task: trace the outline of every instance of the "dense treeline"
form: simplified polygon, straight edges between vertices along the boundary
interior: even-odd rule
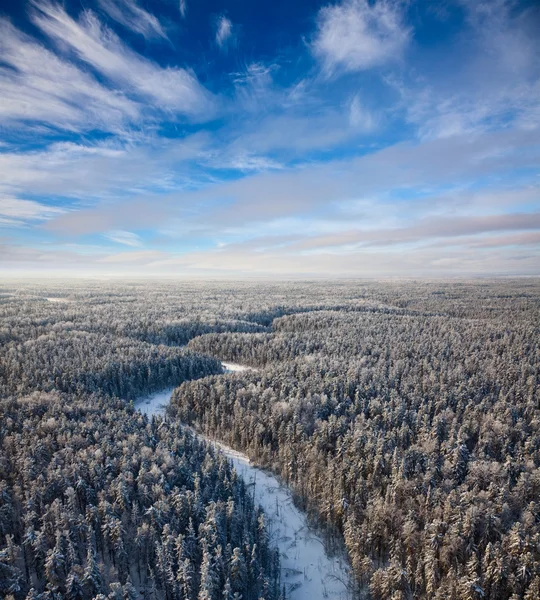
[[[83,600],[108,596],[112,599],[159,598],[185,600],[277,598],[277,556],[269,547],[262,513],[256,510],[244,486],[224,458],[213,453],[187,430],[155,418],[151,422],[120,401],[84,396],[65,398],[55,393],[36,392],[29,396],[0,401],[0,536],[5,543],[0,551],[0,595],[12,594],[15,598]]]
[[[79,391],[100,392],[126,399],[132,399],[155,389],[177,385],[185,380],[221,372],[221,365],[218,360],[181,349],[164,346],[157,346],[127,338],[121,338],[108,334],[99,334],[76,331],[52,331],[23,342],[9,342],[0,346],[0,395],[29,392],[35,390],[72,392]]]
[[[149,422],[125,402],[190,379],[223,372],[220,361],[176,346],[206,331],[261,331],[264,326],[234,317],[217,317],[194,309],[198,299],[189,292],[167,305],[170,290],[154,293],[142,285],[135,294],[76,285],[67,298],[51,287],[35,289],[28,286],[3,294],[0,305],[0,597],[18,600],[223,600],[276,600],[280,595],[279,556],[269,545],[263,516],[227,461],[179,425],[156,418]]]
[[[302,503],[326,523],[329,532],[342,534],[361,588],[373,598],[526,599],[540,598],[540,421],[539,390],[540,340],[539,298],[517,291],[515,311],[512,293],[501,296],[496,286],[487,289],[493,295],[484,306],[465,294],[449,302],[439,297],[436,312],[429,295],[424,306],[416,299],[414,311],[397,314],[386,311],[354,312],[314,312],[275,319],[272,334],[210,334],[191,341],[193,349],[262,368],[219,379],[209,378],[181,385],[173,397],[175,415],[202,431],[248,453],[253,459],[279,473],[297,492]]]
[[[400,283],[347,282],[284,284],[147,284],[61,283],[5,285],[0,289],[0,595],[29,600],[185,600],[278,600],[278,558],[269,545],[262,515],[227,462],[180,427],[181,421],[224,441],[280,475],[295,490],[299,502],[324,526],[330,540],[345,544],[358,581],[358,596],[380,600],[441,599],[533,600],[540,597],[540,434],[539,361],[540,286],[537,280],[488,282]],[[125,401],[180,383],[168,419],[146,420]],[[259,370],[221,376],[219,359],[248,364]]]

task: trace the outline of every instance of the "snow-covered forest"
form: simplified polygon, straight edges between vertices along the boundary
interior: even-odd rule
[[[540,596],[540,282],[534,281],[371,283],[367,282],[297,283],[68,283],[2,284],[0,293],[0,595],[18,600],[90,600],[147,598],[153,600],[277,600],[283,593],[278,554],[268,534],[267,518],[227,459],[184,426],[236,449],[280,477],[292,489],[298,508],[306,511],[330,550],[346,550],[354,574],[353,597],[377,600],[441,599],[537,600]],[[166,418],[149,417],[136,410],[133,403],[148,394],[176,386]],[[224,374],[221,361],[254,367]]]

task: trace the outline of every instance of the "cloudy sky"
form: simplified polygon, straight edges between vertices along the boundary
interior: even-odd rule
[[[346,0],[332,4],[315,0],[275,0],[271,2],[203,0],[0,0],[0,272],[4,274],[104,274],[215,277],[413,276],[540,275],[540,7],[537,2],[494,0]]]

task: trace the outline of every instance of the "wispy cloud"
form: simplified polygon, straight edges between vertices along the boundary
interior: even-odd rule
[[[329,75],[337,71],[359,71],[372,68],[400,58],[410,36],[409,30],[404,24],[402,11],[403,4],[394,0],[380,0],[376,2],[368,2],[368,0],[345,0],[341,3],[323,7],[318,14],[318,28],[312,43],[312,52],[322,63],[323,67]]]
[[[446,138],[458,135],[475,134],[504,127],[515,126],[526,129],[533,129],[540,124],[540,81],[524,82],[513,82],[503,77],[497,81],[496,86],[492,80],[486,84],[478,83],[473,87],[464,88],[456,85],[457,91],[449,91],[442,87],[436,86],[427,87],[415,84],[399,87],[409,122],[417,126],[418,136],[425,139],[434,138]]]
[[[140,237],[136,234],[132,232],[121,230],[114,230],[104,234],[104,237],[116,243],[133,247],[138,247],[142,246],[142,241]]]
[[[185,18],[187,13],[187,0],[180,0],[179,3],[179,7],[180,15],[183,17],[181,18]]]
[[[367,110],[363,105],[358,94],[355,94],[351,102],[349,109],[349,120],[352,127],[363,132],[370,132],[377,128],[378,123],[376,118],[371,111]]]
[[[217,44],[220,48],[224,48],[230,40],[232,36],[233,32],[233,25],[230,19],[223,15],[221,15],[216,22],[216,30],[215,39]]]
[[[529,232],[499,236],[492,236],[482,239],[461,240],[462,243],[468,243],[470,248],[503,248],[509,246],[529,246],[537,249],[540,248],[540,231],[533,231]]]
[[[278,248],[261,253],[247,251],[243,247],[233,248],[224,247],[213,251],[188,253],[183,256],[165,256],[146,265],[152,272],[192,274],[207,274],[234,277],[251,276],[296,277],[300,275],[315,277],[365,276],[380,277],[401,275],[437,277],[481,275],[488,273],[497,275],[537,274],[537,264],[540,254],[536,249],[527,250],[519,249],[507,251],[489,249],[472,253],[469,248],[419,248],[404,252],[402,248],[365,250],[343,253],[333,252],[292,253],[285,248]]]
[[[163,259],[166,255],[162,252],[154,250],[143,251],[125,252],[107,256],[100,259],[100,262],[109,263],[130,264],[134,264],[138,265],[143,264],[148,264],[156,260]]]
[[[468,24],[445,52],[445,68],[431,72],[429,78],[416,76],[398,80],[392,75],[386,79],[401,94],[403,107],[409,122],[418,128],[418,135],[423,138],[448,137],[510,127],[532,129],[540,125],[540,50],[538,34],[540,23],[540,12],[532,6],[528,7],[512,0],[460,0]]]
[[[208,141],[205,135],[196,135],[180,140],[165,140],[155,137],[148,137],[139,143],[126,142],[122,140],[110,140],[81,143],[65,142],[51,144],[43,149],[28,151],[0,151],[0,194],[18,196],[25,194],[59,197],[79,204],[79,208],[87,208],[100,200],[115,202],[145,193],[164,193],[189,187],[195,175],[194,160],[206,154]],[[103,227],[107,230],[115,227]]]
[[[118,89],[139,100],[151,103],[151,107],[199,118],[207,118],[212,115],[215,107],[210,93],[202,86],[194,75],[181,68],[163,68],[133,51],[115,34],[100,23],[95,14],[90,11],[85,11],[79,21],[75,21],[59,6],[46,3],[36,3],[36,11],[33,17],[34,23],[61,47],[68,47],[83,61],[101,73]]]
[[[138,118],[141,106],[118,91],[111,91],[96,81],[92,76],[56,55],[14,27],[6,19],[0,19],[0,57],[4,66],[0,66],[0,86],[2,90],[0,100],[0,117],[4,126],[15,125],[22,122],[41,122],[51,127],[76,131],[85,131],[92,129],[111,131],[119,131],[129,122]]]
[[[374,211],[389,213],[404,218],[421,218],[434,209],[444,216],[453,214],[470,214],[474,203],[478,214],[498,202],[498,210],[510,212],[517,202],[530,203],[538,200],[537,188],[533,188],[524,193],[511,186],[502,199],[493,194],[471,195],[459,190],[459,185],[466,189],[480,177],[486,181],[505,176],[515,168],[534,168],[540,158],[537,135],[525,131],[488,134],[472,141],[466,136],[449,140],[432,140],[419,145],[401,144],[350,159],[260,173],[234,181],[225,181],[197,190],[125,201],[112,206],[108,204],[61,216],[46,225],[49,231],[89,233],[123,228],[132,229],[148,226],[164,226],[171,218],[181,218],[189,225],[203,226],[213,232],[241,224],[248,231],[258,224],[291,217],[299,217],[294,227],[306,230],[313,219],[323,214],[326,220],[331,216],[342,221],[341,229],[350,228],[351,219],[364,219],[366,227],[381,225],[366,218]],[[424,195],[427,199],[421,202],[404,201],[399,199],[412,191],[417,196]],[[370,199],[366,206],[354,210],[349,203],[364,198]],[[440,199],[438,190],[453,186],[457,191]],[[392,205],[382,203],[386,197],[396,197]]]
[[[351,245],[374,246],[390,246],[414,243],[422,243],[435,238],[457,238],[471,234],[478,235],[495,232],[508,231],[540,231],[540,213],[518,214],[487,215],[474,217],[468,216],[423,219],[407,227],[388,229],[366,229],[343,231],[336,234],[309,238],[299,243],[298,247],[305,249],[318,249]]]
[[[516,0],[460,0],[475,36],[475,41],[492,59],[497,61],[497,67],[505,71],[523,74],[538,64],[538,39],[537,34],[540,17],[537,6],[524,4],[520,6]]]
[[[277,90],[273,79],[273,75],[279,68],[276,64],[249,63],[243,71],[231,74],[235,87],[235,95],[234,100],[242,112],[260,113],[260,111],[284,102],[283,92]]]
[[[243,18],[240,6],[211,16],[187,0],[148,1],[144,0],[88,0],[83,5],[55,0],[29,0],[28,18],[0,19],[0,125],[5,135],[0,145],[0,225],[4,230],[1,262],[18,268],[63,266],[91,271],[203,274],[331,275],[534,273],[540,263],[539,233],[540,95],[539,11],[523,0],[456,0],[444,14],[406,0],[336,0],[319,9],[302,2],[277,34],[249,13]]]
[[[152,14],[140,7],[136,0],[99,0],[100,7],[114,20],[131,30],[142,35],[146,38],[160,37],[165,38],[167,37],[158,19]]]
[[[0,196],[0,225],[5,226],[21,226],[29,222],[47,220],[64,212],[63,209],[54,206],[50,206],[31,200]]]

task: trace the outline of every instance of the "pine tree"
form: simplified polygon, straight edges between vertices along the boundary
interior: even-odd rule
[[[460,443],[458,447],[456,452],[455,467],[455,477],[458,484],[460,484],[464,481],[468,471],[468,466],[470,458],[470,454],[468,448],[464,443]]]
[[[122,589],[123,593],[123,600],[138,600],[139,596],[132,582],[129,576]]]
[[[231,584],[229,579],[228,577],[223,588],[223,592],[222,594],[223,600],[233,600],[233,593]]]
[[[0,551],[0,592],[5,595],[17,593],[21,590],[22,574],[18,568],[11,563],[8,550],[6,549]]]
[[[83,580],[84,587],[88,590],[88,592],[92,597],[103,592],[103,579],[99,567],[97,563],[94,542],[94,537],[93,532],[90,531],[87,548],[86,567],[84,571]]]
[[[78,575],[74,572],[70,571],[66,580],[66,598],[69,600],[83,600],[85,596],[83,587]]]
[[[203,550],[203,557],[200,572],[200,585],[198,597],[198,600],[219,600],[220,582],[215,567],[214,560],[210,553],[209,549],[205,546]]]
[[[232,554],[229,567],[231,587],[232,587],[234,593],[245,594],[247,585],[247,570],[244,557],[241,552],[240,548],[235,547]]]
[[[64,588],[65,576],[65,559],[57,544],[55,548],[48,551],[45,563],[45,572],[48,586],[51,591],[59,591]]]

